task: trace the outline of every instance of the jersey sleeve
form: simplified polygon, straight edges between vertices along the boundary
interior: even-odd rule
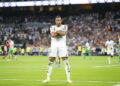
[[[68,30],[68,26],[66,25],[64,25],[63,31],[67,31]]]
[[[51,26],[50,29],[50,33],[53,32],[55,32],[55,26]]]

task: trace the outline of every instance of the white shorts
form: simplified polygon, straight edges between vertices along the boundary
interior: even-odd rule
[[[49,52],[49,57],[68,57],[68,54],[67,47],[51,47],[50,51]]]
[[[112,55],[113,57],[114,53],[114,49],[108,49],[107,52],[108,55]]]

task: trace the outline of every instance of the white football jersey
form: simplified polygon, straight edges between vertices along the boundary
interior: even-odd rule
[[[14,46],[14,43],[11,39],[10,44],[10,50],[13,50]]]
[[[51,47],[66,47],[66,35],[62,35],[64,36],[55,37],[51,37]],[[66,25],[62,25],[59,27],[58,27],[55,25],[54,25],[50,27],[50,32],[56,32],[60,30],[65,31],[69,30],[68,29],[68,26]]]
[[[85,46],[87,50],[90,50],[90,46],[89,42],[86,42]]]
[[[107,49],[114,49],[115,42],[112,40],[108,41],[107,40],[105,45],[107,46]]]

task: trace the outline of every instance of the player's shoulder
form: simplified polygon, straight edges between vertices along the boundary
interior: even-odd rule
[[[63,27],[67,27],[69,25],[64,24],[60,25]]]
[[[51,27],[55,27],[55,25],[51,25]]]
[[[64,24],[64,26],[62,23],[61,28],[63,28],[65,30],[69,29],[68,28],[68,26]]]
[[[51,25],[50,28],[55,28],[55,25]]]
[[[106,41],[107,44],[109,41]]]
[[[12,43],[14,43],[13,39],[11,42]]]
[[[112,40],[109,42],[114,43],[114,41]]]

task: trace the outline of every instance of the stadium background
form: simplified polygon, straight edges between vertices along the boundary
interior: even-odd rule
[[[50,25],[54,24],[54,19],[56,15],[59,15],[63,17],[63,22],[64,24],[68,24],[69,28],[69,31],[67,36],[68,42],[69,55],[77,55],[78,53],[78,47],[82,45],[83,47],[87,41],[90,43],[92,55],[105,54],[106,50],[104,49],[104,45],[105,41],[109,38],[113,38],[116,43],[118,43],[118,41],[117,37],[119,33],[120,29],[119,25],[120,17],[120,4],[119,2],[107,3],[97,3],[98,1],[95,3],[88,4],[90,3],[84,4],[73,4],[63,5],[65,4],[60,5],[56,5],[40,6],[34,6],[28,7],[30,6],[24,7],[9,7],[11,6],[7,7],[4,6],[0,8],[0,20],[1,24],[0,26],[1,30],[0,35],[0,45],[4,44],[7,39],[10,38],[14,40],[15,44],[15,53],[19,55],[23,50],[24,55],[28,48],[28,50],[33,56],[33,53],[40,54],[38,53],[43,52],[43,55],[47,55],[49,49],[50,43],[50,33],[49,31]],[[8,2],[6,1],[0,1],[3,2]],[[64,3],[64,0],[61,1]],[[0,52],[2,53],[1,49]],[[109,35],[112,34],[114,35]]]
[[[9,37],[15,42],[15,47],[14,51],[17,56],[18,62],[13,60],[8,62],[8,61],[1,58],[4,56],[0,56],[0,86],[34,86],[32,85],[39,86],[95,86],[120,86],[120,65],[118,62],[118,57],[114,56],[111,61],[112,63],[108,65],[107,61],[106,50],[104,46],[105,40],[111,38],[118,44],[119,42],[117,37],[120,33],[120,1],[117,0],[117,2],[113,0],[110,4],[106,2],[110,0],[103,1],[105,2],[100,4],[100,0],[96,0],[96,3],[92,3],[76,4],[69,3],[65,5],[63,0],[61,5],[57,5],[57,3],[54,5],[47,4],[49,5],[31,6],[12,6],[8,4],[6,6],[4,2],[17,2],[18,0],[0,0],[0,46],[4,44]],[[61,62],[61,68],[59,69],[54,66],[53,74],[52,78],[52,82],[45,84],[40,82],[46,78],[46,73],[48,61],[47,55],[49,50],[50,42],[50,34],[49,29],[52,24],[54,24],[54,18],[58,15],[62,16],[63,20],[63,23],[68,25],[69,29],[68,28],[67,41],[70,58],[71,72],[71,79],[74,82],[71,84],[66,83],[65,79],[66,79],[63,65]],[[91,49],[91,55],[93,56],[89,56],[85,60],[79,53],[78,47],[84,46],[87,41],[90,43]],[[0,54],[2,55],[3,53],[0,47]],[[27,0],[19,0],[20,1],[27,2]],[[40,56],[34,56],[38,54]],[[43,1],[45,0],[40,0]],[[73,0],[76,1],[78,0]]]

